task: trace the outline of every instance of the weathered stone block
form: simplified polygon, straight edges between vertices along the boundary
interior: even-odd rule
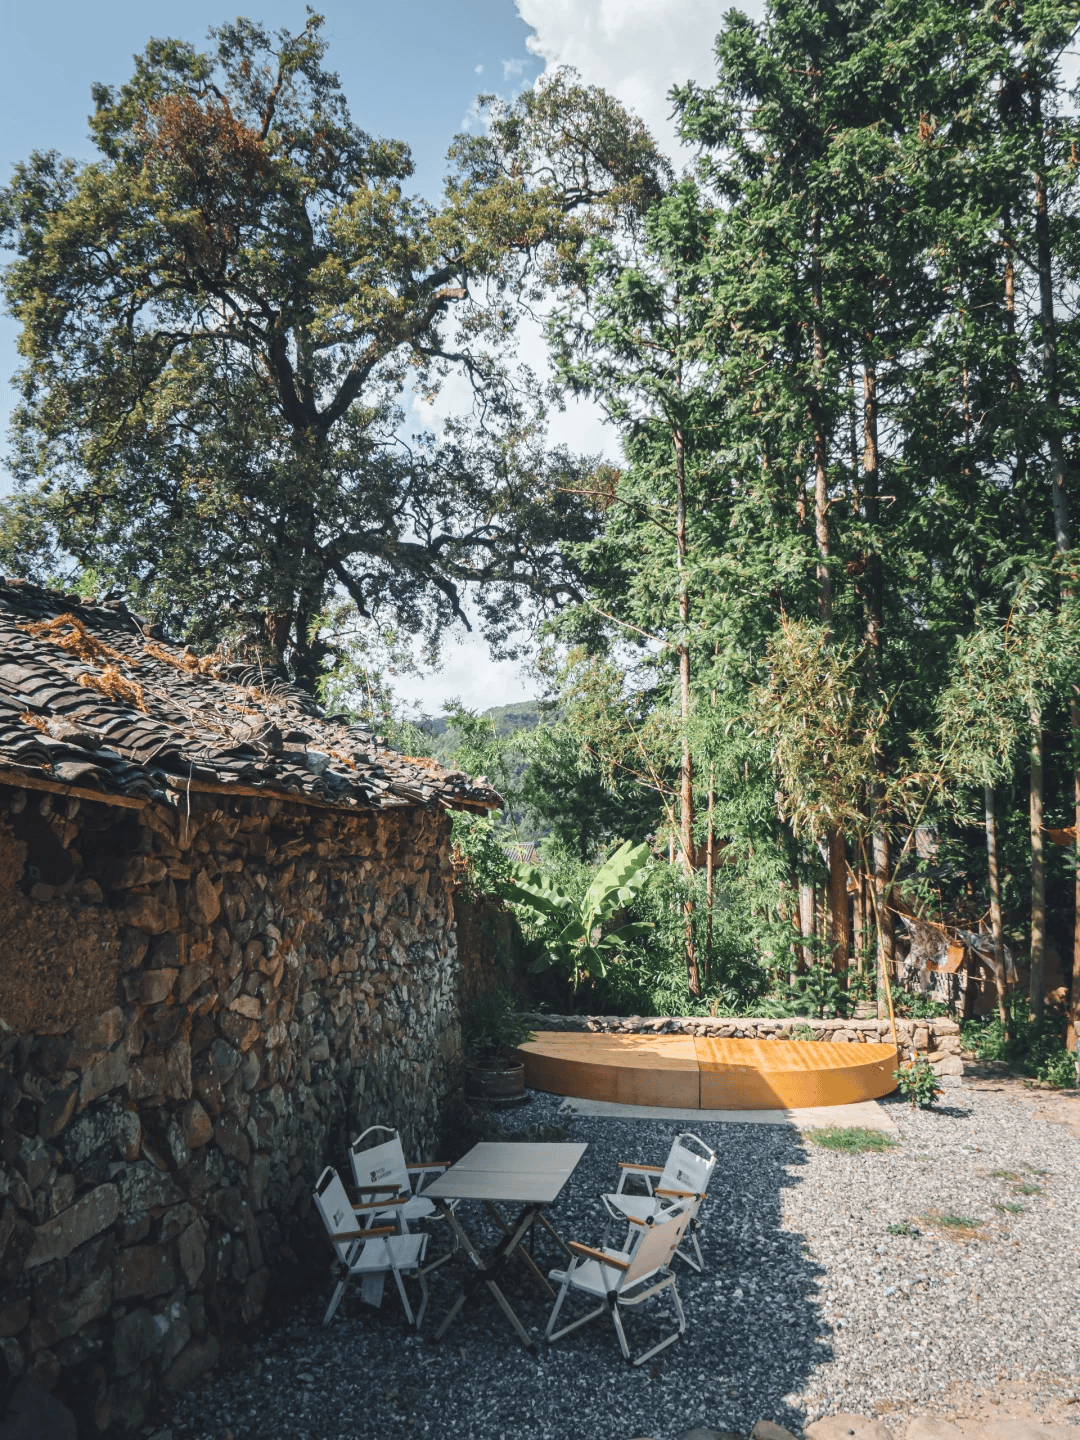
[[[168,1175],[146,1161],[110,1166],[110,1178],[114,1180],[125,1215],[130,1215],[154,1208],[174,1205],[184,1200],[183,1194],[175,1183]]]
[[[26,1259],[26,1269],[57,1258],[62,1258],[113,1223],[119,1214],[121,1198],[117,1185],[103,1184],[82,1197],[60,1215],[37,1228],[32,1249]]]
[[[131,1298],[149,1298],[170,1292],[176,1285],[176,1273],[161,1246],[139,1246],[120,1252],[113,1264],[113,1297],[116,1302]]]
[[[230,1002],[229,1009],[251,1020],[256,1020],[260,1018],[262,1008],[258,999],[254,996],[241,994]]]
[[[52,1139],[62,1132],[73,1114],[79,1095],[79,1084],[73,1083],[59,1088],[46,1097],[43,1103],[39,1120],[39,1134],[45,1139]]]
[[[200,869],[189,889],[189,912],[198,923],[211,926],[221,912],[221,902],[218,894],[205,869]]]
[[[79,1092],[79,1105],[81,1109],[94,1100],[128,1083],[130,1072],[129,1058],[123,1049],[109,1053],[84,1072]]]
[[[201,1276],[205,1265],[205,1238],[202,1223],[196,1220],[181,1234],[177,1243],[177,1252],[179,1264],[188,1287],[194,1287]]]
[[[219,1120],[215,1127],[215,1141],[226,1156],[245,1166],[250,1162],[250,1144],[244,1131],[233,1117],[227,1116]]]
[[[73,1032],[73,1043],[68,1062],[72,1067],[83,1064],[117,1044],[123,1036],[124,1024],[123,1011],[118,1007],[112,1007],[101,1014],[79,1024]]]
[[[191,1100],[181,1113],[181,1123],[185,1140],[189,1150],[196,1150],[213,1138],[214,1127],[202,1104],[197,1100]]]
[[[116,911],[117,923],[143,931],[150,935],[158,935],[171,928],[170,922],[176,923],[178,916],[174,918],[163,901],[149,894],[137,894],[129,897],[127,903]]]
[[[66,1157],[76,1167],[81,1166],[97,1153],[108,1150],[129,1159],[137,1158],[141,1139],[141,1124],[137,1115],[114,1102],[108,1103],[80,1117],[70,1125],[65,1144]]]
[[[128,1000],[145,1005],[157,1004],[163,1002],[171,992],[178,973],[176,969],[170,967],[153,970],[140,970],[124,977],[123,984]]]
[[[212,1336],[203,1341],[189,1344],[166,1373],[163,1382],[165,1390],[170,1394],[176,1394],[190,1387],[197,1380],[208,1372],[216,1364],[220,1354],[219,1342]]]
[[[113,1340],[113,1356],[115,1373],[119,1376],[129,1375],[151,1356],[162,1338],[154,1317],[148,1309],[140,1307],[122,1317],[116,1324]]]

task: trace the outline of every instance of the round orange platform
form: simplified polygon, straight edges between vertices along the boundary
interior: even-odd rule
[[[516,1052],[525,1065],[525,1084],[531,1088],[571,1097],[647,1106],[701,1109],[788,1109],[847,1104],[883,1096],[895,1090],[893,1072],[898,1066],[897,1048],[890,1044],[707,1038],[679,1035],[542,1032]]]

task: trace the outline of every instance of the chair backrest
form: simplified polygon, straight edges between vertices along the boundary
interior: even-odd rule
[[[359,1228],[353,1208],[338,1174],[333,1167],[327,1167],[322,1173],[313,1191],[313,1198],[336,1251],[339,1260],[345,1261],[354,1242],[350,1240],[339,1241],[333,1238],[344,1233],[354,1232]]]
[[[694,1203],[690,1201],[679,1201],[669,1212],[663,1222],[647,1225],[645,1232],[632,1254],[630,1267],[623,1275],[620,1289],[649,1274],[670,1264],[693,1215]]]
[[[716,1164],[717,1155],[696,1136],[689,1132],[685,1132],[675,1137],[657,1188],[691,1191],[697,1194],[704,1194]],[[694,1142],[703,1153],[696,1153],[688,1147],[687,1142]]]
[[[411,1186],[404,1151],[397,1131],[383,1126],[371,1126],[350,1145],[350,1160],[356,1187],[368,1187],[380,1185],[397,1186],[402,1194],[410,1194]],[[365,1148],[364,1141],[377,1132],[390,1137],[381,1143]],[[392,1193],[389,1188],[385,1195],[361,1193],[360,1200],[390,1199]]]

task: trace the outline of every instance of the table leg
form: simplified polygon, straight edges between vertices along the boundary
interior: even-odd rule
[[[453,1213],[437,1200],[436,1204],[446,1213],[476,1269],[476,1273],[461,1291],[436,1333],[435,1339],[441,1339],[452,1321],[465,1303],[482,1285],[486,1285],[496,1302],[510,1321],[517,1335],[528,1350],[535,1350],[536,1343],[524,1328],[496,1282],[497,1277],[535,1221],[540,1208],[536,1206],[525,1206],[513,1230],[498,1216],[505,1233],[498,1245],[491,1263],[485,1264]]]
[[[556,1293],[528,1250],[522,1246],[517,1245],[512,1247],[518,1257],[529,1267],[550,1299],[555,1299]],[[507,1237],[514,1233],[492,1201],[483,1202],[489,1213]],[[534,1231],[535,1220],[544,1218],[539,1210],[534,1217],[534,1223],[530,1224],[528,1232],[531,1240]]]
[[[537,1217],[539,1223],[543,1225],[548,1231],[569,1258],[573,1259],[573,1253],[561,1237],[543,1212],[540,1212]]]

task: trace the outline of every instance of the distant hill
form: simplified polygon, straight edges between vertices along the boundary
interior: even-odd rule
[[[493,722],[497,735],[503,736],[518,730],[536,728],[542,718],[538,701],[530,700],[499,706],[493,706],[480,713]],[[456,747],[454,730],[446,716],[432,717],[424,716],[418,723],[418,728],[432,738],[431,751],[434,757],[444,764],[450,764]]]

